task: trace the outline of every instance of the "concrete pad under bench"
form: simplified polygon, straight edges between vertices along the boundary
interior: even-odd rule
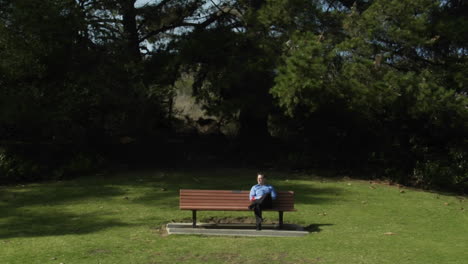
[[[310,234],[298,225],[284,224],[282,229],[278,229],[278,225],[266,224],[262,226],[262,230],[260,231],[255,230],[255,226],[250,224],[207,224],[199,223],[196,228],[192,228],[192,223],[169,223],[166,227],[168,234],[187,234],[194,235],[192,234],[205,235],[232,236],[241,236],[264,237],[297,237]]]

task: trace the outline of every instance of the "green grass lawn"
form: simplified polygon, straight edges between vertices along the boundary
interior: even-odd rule
[[[468,263],[468,203],[465,197],[439,194],[362,181],[342,179],[322,179],[320,174],[298,174],[275,171],[267,172],[269,182],[279,190],[293,190],[296,194],[296,212],[285,213],[285,222],[303,225],[313,232],[304,237],[290,238],[216,237],[189,235],[166,235],[163,230],[165,224],[172,221],[191,222],[191,212],[178,210],[178,190],[182,188],[248,190],[256,181],[255,171],[242,169],[182,170],[159,170],[90,176],[68,181],[17,186],[0,187],[0,263],[41,263],[62,264],[83,263],[89,264],[108,263],[234,263],[251,264],[268,263],[431,263],[441,264],[454,263]],[[197,213],[200,220],[216,217],[253,217],[251,212],[202,212]],[[264,212],[266,218],[277,221],[277,212]]]

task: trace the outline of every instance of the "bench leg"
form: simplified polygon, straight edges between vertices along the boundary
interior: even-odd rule
[[[282,229],[283,227],[283,211],[279,211],[279,228]]]
[[[196,210],[192,210],[192,227],[195,228],[196,228],[196,212],[197,212]]]

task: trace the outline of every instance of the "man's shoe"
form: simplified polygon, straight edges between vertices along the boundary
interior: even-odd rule
[[[261,231],[262,229],[261,225],[257,225],[256,228],[257,231]]]

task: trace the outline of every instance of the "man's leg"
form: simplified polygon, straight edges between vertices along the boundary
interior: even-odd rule
[[[262,209],[271,208],[272,206],[272,202],[271,195],[269,194],[264,195],[261,199],[253,201],[253,202],[249,207],[249,209],[254,209],[254,211],[256,219],[256,228],[257,230],[261,230],[262,226],[261,225],[263,221],[262,214]]]
[[[268,194],[264,196],[262,201],[261,203],[262,209],[271,209],[273,206],[273,201],[271,197],[271,194]]]
[[[261,204],[257,203],[254,208],[254,212],[256,219],[256,228],[257,230],[261,230],[262,226],[261,225],[263,220],[262,215],[262,211]]]

